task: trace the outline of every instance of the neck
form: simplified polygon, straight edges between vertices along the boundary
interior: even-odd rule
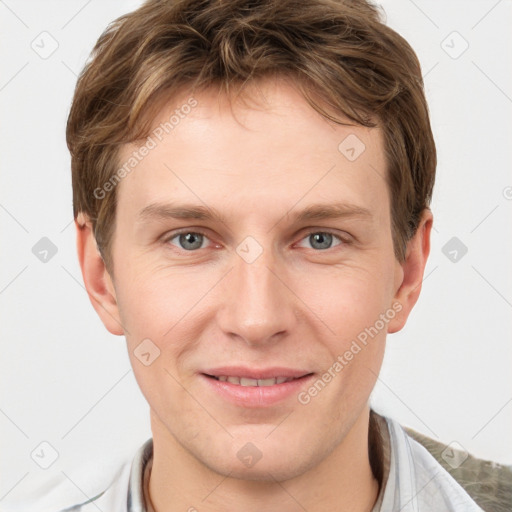
[[[181,512],[185,511],[216,512],[237,511],[258,512],[262,510],[279,510],[285,512],[304,510],[315,512],[327,510],[350,512],[370,512],[376,501],[379,490],[379,483],[374,477],[370,464],[368,448],[369,409],[366,407],[347,434],[334,450],[318,464],[296,477],[283,481],[272,479],[255,481],[237,479],[212,471],[181,446],[154,414],[152,414],[153,446],[153,459],[149,487],[150,499],[155,512]]]

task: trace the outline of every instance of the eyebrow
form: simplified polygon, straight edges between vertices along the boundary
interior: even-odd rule
[[[155,219],[156,220],[177,219],[188,220],[192,219],[208,221],[218,221],[224,224],[226,223],[226,217],[213,208],[199,205],[188,205],[190,204],[177,205],[162,203],[152,203],[141,210],[138,215],[138,220],[142,222]],[[370,219],[374,216],[371,211],[360,206],[347,203],[334,203],[330,204],[313,204],[297,212],[290,214],[293,209],[286,213],[285,217],[297,223],[299,223],[310,220],[323,220],[345,218],[357,218]]]

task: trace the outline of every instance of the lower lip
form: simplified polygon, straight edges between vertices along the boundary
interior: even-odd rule
[[[312,374],[290,381],[270,386],[243,386],[217,380],[202,374],[200,376],[207,386],[223,398],[238,406],[247,407],[264,407],[273,405],[288,399],[292,396],[297,396],[301,390],[310,382],[314,375]]]

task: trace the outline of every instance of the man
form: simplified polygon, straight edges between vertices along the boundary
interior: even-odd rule
[[[143,511],[306,511],[483,510],[434,457],[396,422],[370,411],[368,401],[381,367],[387,334],[401,330],[418,298],[429,251],[433,218],[429,207],[435,175],[436,155],[418,60],[405,40],[380,22],[377,10],[367,2],[315,1],[152,1],[113,23],[100,38],[79,80],[68,121],[67,138],[72,158],[74,204],[80,265],[92,304],[110,333],[125,336],[135,377],[150,406],[152,436],[100,495],[66,510]]]

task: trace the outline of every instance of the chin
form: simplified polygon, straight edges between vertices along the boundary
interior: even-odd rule
[[[248,481],[274,483],[287,481],[303,474],[308,468],[308,464],[300,464],[299,466],[288,459],[285,466],[282,461],[268,461],[264,462],[261,460],[252,467],[245,467],[241,464],[233,465],[231,461],[225,461],[224,463],[209,465],[210,469],[222,476],[240,480]]]
[[[211,452],[209,457],[203,452],[200,462],[216,473],[223,476],[246,481],[279,482],[290,480],[303,474],[314,467],[323,458],[318,454],[302,450],[298,451],[291,446],[287,448],[281,443],[273,445],[267,441],[265,447],[260,450],[256,447],[258,441],[244,443],[240,449],[239,442],[234,442],[235,449],[225,450],[219,450],[216,454]]]

